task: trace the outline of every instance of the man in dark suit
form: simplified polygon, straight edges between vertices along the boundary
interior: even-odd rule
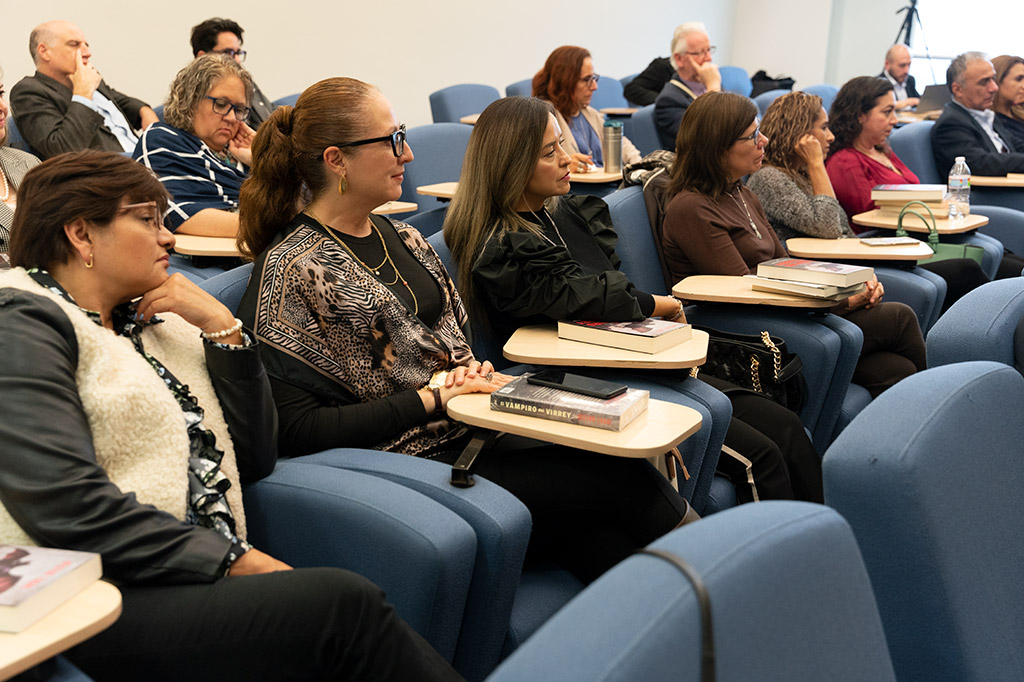
[[[1009,172],[1024,173],[1024,150],[1015,149],[1010,138],[991,109],[998,86],[995,81],[995,69],[984,54],[979,52],[968,52],[955,57],[947,71],[947,85],[951,90],[953,101],[945,105],[943,112],[931,131],[931,143],[937,169],[941,175],[948,172],[957,156],[963,156],[973,174],[983,176],[1004,176]]]
[[[895,44],[887,51],[883,71],[879,76],[885,78],[893,84],[896,100],[896,106],[898,110],[916,107],[919,102],[920,95],[916,89],[914,77],[909,74],[910,65],[912,60],[908,49],[905,45]]]
[[[86,149],[125,152],[133,151],[138,138],[136,133],[159,119],[156,114],[146,103],[122,94],[109,87],[91,62],[92,53],[82,31],[75,25],[65,21],[50,21],[35,27],[30,36],[30,49],[36,65],[36,73],[19,81],[11,90],[11,106],[18,129],[27,142],[45,159],[65,152]]]
[[[654,113],[659,139],[664,149],[674,150],[676,136],[686,110],[694,99],[705,92],[721,90],[721,76],[718,68],[711,59],[716,47],[711,46],[704,24],[695,22],[680,25],[675,31],[673,38],[672,62],[676,72],[663,87],[656,100]]]

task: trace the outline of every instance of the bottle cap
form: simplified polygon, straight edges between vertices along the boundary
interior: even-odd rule
[[[963,156],[958,156],[956,157],[955,158],[955,163],[958,163],[965,162],[965,157]]]
[[[623,126],[622,122],[618,121],[611,121],[607,120],[603,123],[605,127],[613,127],[622,128]]]

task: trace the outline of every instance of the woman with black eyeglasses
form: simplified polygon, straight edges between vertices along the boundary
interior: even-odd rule
[[[543,67],[534,77],[532,83],[532,96],[552,102],[559,129],[566,132],[564,148],[574,160],[569,169],[573,172],[586,172],[590,166],[603,167],[602,132],[604,124],[604,116],[589,104],[594,92],[598,89],[599,76],[595,71],[589,51],[584,48],[575,46],[562,46],[554,50],[547,59]],[[627,138],[622,137],[622,164],[639,162],[642,156],[639,151]]]
[[[374,86],[349,78],[329,78],[308,88],[293,107],[281,107],[261,126],[253,145],[255,164],[242,188],[239,245],[256,260],[238,315],[251,325],[258,339],[278,410],[280,453],[294,457],[340,446],[365,447],[454,462],[470,439],[465,426],[446,417],[447,400],[464,393],[491,393],[512,379],[474,357],[463,331],[469,321],[458,292],[436,253],[413,227],[370,212],[377,206],[400,197],[404,166],[414,158],[392,106]],[[474,471],[517,495],[533,514],[530,556],[558,562],[587,583],[629,554],[680,524],[686,514],[686,502],[647,461],[600,455],[506,435],[480,456]]]
[[[134,158],[153,171],[171,195],[172,199],[164,219],[169,229],[184,234],[234,237],[238,230],[238,200],[240,189],[252,159],[250,147],[255,132],[245,123],[254,87],[250,74],[232,58],[218,54],[208,54],[196,59],[178,73],[172,85],[164,112],[166,123],[155,123],[143,133],[133,154]]]

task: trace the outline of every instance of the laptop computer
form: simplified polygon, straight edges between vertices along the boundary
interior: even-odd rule
[[[948,87],[944,84],[939,85],[927,85],[920,98],[916,110],[919,114],[935,110],[941,110],[945,104],[951,101],[952,97]]]

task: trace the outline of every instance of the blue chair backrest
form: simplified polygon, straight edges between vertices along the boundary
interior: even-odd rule
[[[489,360],[499,370],[512,364],[503,358],[501,345],[485,327],[482,323],[474,324],[471,318],[471,343],[474,355],[479,360]],[[444,240],[443,233],[439,231],[429,236],[427,240],[437,253],[458,289],[458,269],[450,251]]]
[[[753,88],[752,81],[746,70],[741,67],[731,66],[721,66],[719,69],[722,81],[721,86],[724,91],[740,94],[749,98]]]
[[[430,94],[429,99],[434,124],[445,122],[458,123],[463,116],[481,113],[489,104],[501,97],[497,89],[489,85],[477,84],[460,84],[447,87]]]
[[[875,399],[834,442],[824,457],[825,500],[849,521],[860,545],[876,597],[898,680],[977,682],[1024,679],[1024,583],[1019,576],[1024,560],[1024,526],[1020,522],[1019,493],[1024,484],[1024,469],[1020,465],[1021,444],[1024,440],[1024,378],[1012,368],[992,362],[971,362],[939,367],[908,377]]]
[[[236,313],[242,297],[247,287],[253,268],[253,263],[247,263],[200,282],[199,286],[216,298],[234,313]]]
[[[931,132],[934,122],[930,121],[922,121],[903,126],[893,130],[889,137],[889,143],[898,158],[917,175],[922,184],[945,184],[944,180],[936,168],[931,143]]]
[[[624,134],[639,150],[641,154],[645,155],[662,148],[654,116],[654,103],[640,108],[629,118],[624,121]]]
[[[990,282],[970,292],[958,300],[942,315],[929,332],[926,343],[929,368],[968,361],[981,360],[998,362],[1012,366],[1017,362],[1016,351],[1017,328],[1024,316],[1024,278],[1017,277]]]
[[[832,509],[806,503],[777,501],[745,505],[716,514],[677,530],[650,545],[683,558],[700,576],[711,600],[717,682],[852,682],[857,681],[894,682],[895,678],[867,572],[849,525]],[[665,559],[638,553],[614,567],[556,614],[487,678],[488,682],[518,682],[522,680],[557,680],[561,682],[698,682],[701,678],[701,618],[696,596],[685,576]]]
[[[164,111],[165,105],[161,104],[154,108],[154,111],[158,117],[160,122],[165,122],[164,115]]]
[[[417,203],[420,211],[441,207],[447,204],[435,198],[417,194],[416,190],[418,186],[458,180],[472,127],[458,123],[437,123],[412,128],[408,130],[407,139],[414,154],[414,160],[406,165],[401,200]]]
[[[441,231],[447,212],[447,206],[418,213],[405,219],[405,222],[415,227],[425,238]]]
[[[837,86],[823,83],[809,86],[801,89],[804,92],[810,94],[819,96],[822,100],[824,109],[827,111],[831,110],[832,103],[839,89]]]
[[[294,106],[300,96],[301,93],[296,93],[285,96],[273,101],[273,107],[286,106]]]
[[[752,99],[758,108],[760,117],[763,117],[766,110],[776,98],[790,92],[790,90],[784,89],[774,89],[761,93]]]
[[[38,157],[40,156],[21,135],[16,126],[14,117],[8,114],[6,121],[6,135],[9,146],[34,155]]]
[[[628,104],[623,94],[623,84],[617,79],[602,74],[599,81],[598,88],[592,95],[591,106],[599,110],[605,108],[618,107],[627,107]]]
[[[523,96],[528,97],[532,96],[532,76],[531,78],[515,82],[507,86],[505,90],[507,96]]]
[[[667,294],[657,248],[651,229],[641,186],[633,186],[618,190],[603,198],[609,207],[612,220],[619,238],[616,245],[616,252],[621,261],[620,269],[639,290],[657,294]]]
[[[989,224],[979,229],[980,233],[995,238],[1003,244],[1005,249],[1017,254],[1024,253],[1024,211],[1003,206],[993,206],[979,205],[972,201],[971,212],[986,216],[989,220]],[[1024,206],[1024,197],[1022,197],[1020,203]],[[977,195],[972,191],[972,200]]]

